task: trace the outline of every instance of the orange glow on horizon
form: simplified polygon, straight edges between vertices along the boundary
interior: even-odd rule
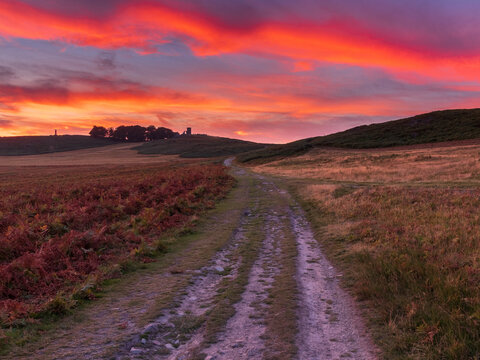
[[[202,131],[218,131],[222,134],[252,139],[270,136],[275,140],[286,141],[324,128],[328,131],[337,129],[333,121],[344,121],[344,127],[358,125],[354,117],[377,120],[398,114],[409,115],[447,107],[477,107],[480,99],[480,51],[473,49],[455,52],[393,40],[380,31],[375,32],[341,14],[332,19],[300,21],[292,15],[292,21],[266,17],[245,25],[232,24],[194,6],[183,8],[172,3],[164,4],[147,0],[121,1],[103,16],[63,14],[60,9],[48,10],[16,0],[0,1],[0,39],[12,45],[21,40],[58,43],[55,56],[71,57],[86,62],[78,53],[112,52],[127,49],[125,57],[133,60],[124,67],[89,71],[98,77],[89,77],[88,70],[80,69],[63,83],[50,74],[53,81],[44,86],[33,70],[27,75],[2,75],[0,65],[0,136],[49,134],[52,128],[86,134],[93,125],[113,126],[138,123],[144,125],[163,123],[177,130],[190,124]],[[147,67],[155,56],[163,55],[161,45],[170,45],[165,62],[159,62],[158,67],[165,66],[164,72],[148,74],[143,66]],[[43,54],[47,60],[43,64],[47,72],[56,67],[69,70],[66,63],[50,64],[47,55]],[[273,136],[262,124],[282,128]],[[405,29],[405,38],[415,37],[415,29]],[[384,92],[374,91],[383,86],[390,87]],[[418,98],[419,93],[425,94],[425,103]],[[290,126],[289,121],[298,123],[297,128]],[[175,67],[176,62],[183,64],[184,68]],[[135,65],[135,57],[142,60]],[[173,76],[164,76],[169,70]]]

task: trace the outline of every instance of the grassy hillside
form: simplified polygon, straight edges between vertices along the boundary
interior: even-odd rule
[[[90,136],[72,135],[63,135],[61,136],[33,136],[11,137],[0,137],[0,156],[28,155],[32,155],[66,151],[97,147],[114,144],[108,140],[90,138]]]
[[[204,135],[194,135],[190,136],[183,136],[175,138],[163,140],[159,140],[146,143],[134,148],[142,154],[150,154],[179,155],[185,158],[196,158],[211,157],[235,155],[241,153],[254,150],[262,149],[269,145],[221,137],[215,137]]]
[[[398,120],[378,124],[364,125],[341,132],[325,136],[305,139],[283,145],[274,146],[263,150],[250,152],[237,157],[240,162],[259,161],[268,161],[272,159],[301,154],[315,147],[363,148],[375,148],[449,141],[480,138],[480,109],[469,109],[467,110],[452,110],[438,111]]]

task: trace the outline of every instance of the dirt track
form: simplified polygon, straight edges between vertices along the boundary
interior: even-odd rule
[[[233,169],[240,183],[227,211],[216,213],[190,249],[210,239],[209,249],[197,256],[210,256],[191,265],[186,252],[174,254],[166,265],[113,294],[107,294],[105,299],[83,310],[81,323],[63,322],[64,329],[47,336],[40,344],[31,346],[15,354],[14,358],[45,359],[256,359],[270,358],[287,359],[376,359],[376,351],[366,332],[353,300],[339,286],[339,275],[324,256],[301,209],[287,192],[279,188],[268,178],[248,173],[241,169]],[[296,250],[292,252],[295,284],[287,294],[274,295],[282,274],[288,270],[289,242]],[[287,311],[278,310],[278,306],[288,294],[295,303],[294,326],[281,336],[277,324],[292,324]],[[166,291],[172,291],[172,300],[153,312],[157,298],[164,296]],[[229,229],[229,234],[224,240],[212,241],[221,229]],[[166,279],[176,278],[179,286],[167,287]],[[175,269],[181,267],[179,274]]]

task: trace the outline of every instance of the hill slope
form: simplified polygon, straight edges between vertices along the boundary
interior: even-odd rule
[[[96,139],[89,136],[73,135],[62,135],[60,136],[32,136],[10,137],[0,137],[0,156],[31,155],[67,151],[83,149],[104,146],[114,144],[112,141],[101,139]]]
[[[264,148],[269,145],[221,137],[216,137],[204,135],[193,135],[191,136],[182,136],[169,139],[153,141],[146,143],[134,148],[141,154],[152,154],[175,155],[186,158],[196,158],[213,157],[234,155],[245,152]]]
[[[305,153],[310,149],[316,147],[365,148],[375,148],[428,143],[479,138],[480,134],[480,109],[470,109],[466,110],[451,110],[439,111],[423,114],[408,118],[383,123],[359,126],[345,131],[325,136],[310,138],[301,140],[283,145],[276,145],[263,150],[253,151],[242,155],[236,158],[241,162],[258,161],[268,161],[272,159]]]

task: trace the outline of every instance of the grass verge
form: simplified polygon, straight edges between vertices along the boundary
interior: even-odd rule
[[[364,306],[376,341],[382,349],[385,359],[477,359],[480,355],[480,244],[478,207],[480,203],[478,190],[465,191],[453,189],[390,187],[367,187],[348,192],[327,187],[297,187],[293,184],[291,189],[305,210],[316,232],[316,237],[329,257],[344,272],[344,283]]]

